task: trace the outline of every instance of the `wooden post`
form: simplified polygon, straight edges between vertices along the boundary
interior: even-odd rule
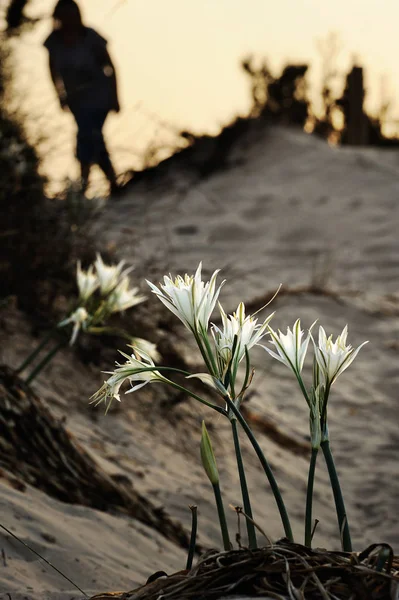
[[[347,77],[347,143],[350,145],[362,146],[368,144],[368,128],[367,117],[363,108],[363,103],[365,94],[363,82],[363,71],[362,67],[354,66]]]

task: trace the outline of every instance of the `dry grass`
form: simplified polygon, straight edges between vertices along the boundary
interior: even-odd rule
[[[312,550],[301,545],[291,543],[286,540],[281,540],[277,543],[255,551],[241,550],[219,553],[213,550],[202,556],[195,567],[190,571],[183,570],[168,577],[158,578],[137,589],[126,593],[118,592],[97,595],[91,600],[104,600],[112,598],[122,600],[214,600],[225,597],[241,595],[279,600],[319,600],[376,600],[397,599],[399,595],[399,559],[394,557],[391,547],[385,544],[374,544],[361,553],[330,552],[323,550]]]

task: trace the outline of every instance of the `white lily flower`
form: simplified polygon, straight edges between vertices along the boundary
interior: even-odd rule
[[[341,334],[337,337],[334,343],[331,335],[327,338],[324,328],[320,325],[318,347],[313,340],[315,351],[315,357],[326,386],[332,385],[341,373],[347,369],[356,357],[361,348],[368,342],[363,342],[356,350],[350,345],[346,345],[348,330],[347,324]]]
[[[155,361],[160,361],[161,357],[160,353],[158,352],[156,344],[142,338],[134,337],[132,340],[132,347],[141,351],[148,355],[152,359]]]
[[[283,334],[279,329],[276,333],[269,325],[268,330],[271,337],[271,342],[277,351],[277,353],[265,346],[262,347],[274,358],[281,362],[294,371],[295,375],[299,378],[302,370],[310,338],[310,333],[314,323],[311,327],[306,338],[302,341],[304,332],[301,328],[300,319],[296,319],[292,330],[287,326],[287,333]]]
[[[72,334],[69,344],[72,346],[76,340],[78,333],[80,329],[84,329],[88,322],[90,315],[84,307],[79,307],[66,319],[60,322],[58,326],[61,327],[71,323],[74,323]]]
[[[201,278],[202,263],[200,263],[194,276],[185,275],[184,278],[179,275],[173,280],[171,276],[164,276],[164,284],[160,284],[160,288],[148,281],[147,282],[151,289],[165,306],[183,322],[185,326],[196,334],[206,332],[208,328],[209,320],[224,282],[216,289],[216,280],[219,270],[214,272],[209,282],[204,283]]]
[[[127,360],[124,364],[116,363],[117,367],[114,372],[111,372],[111,377],[106,380],[103,385],[92,397],[92,403],[94,402],[96,406],[103,402],[108,403],[107,410],[108,410],[114,398],[120,401],[120,395],[119,391],[122,384],[127,380],[131,383],[137,381],[140,383],[132,386],[126,393],[134,392],[149,383],[157,382],[169,383],[168,379],[164,377],[157,371],[154,363],[150,356],[137,348],[133,348],[135,353],[130,355],[120,352]]]
[[[103,261],[101,255],[97,252],[97,257],[94,265],[96,269],[97,276],[99,281],[101,294],[104,295],[108,294],[111,291],[117,286],[120,280],[122,272],[123,267],[125,263],[124,259],[116,265],[106,265]]]
[[[79,296],[81,300],[86,301],[94,292],[98,288],[100,284],[99,280],[93,269],[93,265],[90,266],[86,272],[81,267],[81,263],[79,260],[77,263],[77,284],[79,291]]]
[[[233,358],[233,370],[236,370],[239,364],[245,356],[245,348],[249,349],[258,344],[266,332],[268,325],[274,314],[270,314],[261,325],[252,315],[245,316],[245,306],[242,301],[238,306],[237,311],[228,316],[219,303],[222,321],[222,329],[212,324],[212,333],[216,348],[220,375],[223,376],[225,371],[231,360]],[[233,357],[232,353],[235,337],[237,340]]]
[[[124,311],[146,300],[145,296],[139,294],[139,289],[136,287],[129,289],[129,277],[124,277],[111,293],[106,301],[111,313]]]

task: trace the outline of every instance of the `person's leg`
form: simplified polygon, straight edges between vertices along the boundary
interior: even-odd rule
[[[98,160],[98,165],[103,172],[110,183],[112,187],[117,186],[116,175],[115,171],[109,156],[108,153],[103,153]]]
[[[93,145],[92,125],[89,112],[86,110],[76,110],[73,112],[77,126],[77,132],[76,155],[80,165],[81,187],[82,194],[86,192],[88,185],[90,172],[94,150]]]
[[[110,183],[112,193],[118,190],[116,174],[107,149],[104,138],[102,129],[104,125],[108,112],[99,113],[96,125],[95,137],[96,143],[96,162]]]
[[[81,180],[81,190],[83,194],[86,192],[88,185],[91,166],[89,163],[85,163],[81,162],[80,164]]]

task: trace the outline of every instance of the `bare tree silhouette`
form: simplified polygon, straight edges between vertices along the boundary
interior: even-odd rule
[[[29,0],[11,0],[7,9],[6,14],[7,28],[10,30],[14,30],[18,28],[23,24],[24,20],[24,10]]]
[[[297,65],[287,65],[279,77],[273,77],[264,58],[258,67],[254,57],[250,55],[242,61],[241,66],[251,79],[251,91],[253,103],[250,113],[250,117],[257,117],[270,118],[278,122],[289,124],[304,125],[308,115],[309,101],[307,95],[307,88],[305,78],[308,66],[303,64]]]

